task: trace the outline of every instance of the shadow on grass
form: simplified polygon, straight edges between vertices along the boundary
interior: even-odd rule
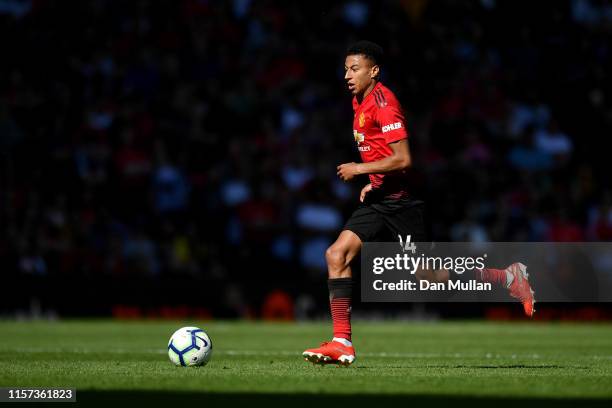
[[[77,391],[78,405],[108,407],[112,408],[126,406],[135,407],[140,406],[173,408],[182,406],[201,407],[230,407],[234,406],[249,407],[281,407],[285,408],[312,407],[318,408],[325,407],[374,407],[378,408],[387,407],[460,407],[479,408],[522,407],[541,407],[568,408],[577,406],[584,407],[611,407],[612,399],[589,399],[567,398],[563,399],[545,398],[522,398],[416,395],[354,394],[350,395],[328,394],[306,394],[302,393],[288,394],[227,393],[164,392],[160,391]]]
[[[412,366],[408,365],[404,365],[392,366],[386,365],[385,368],[402,369],[426,368],[433,369],[431,368],[451,369],[455,368],[478,369],[537,369],[566,369],[568,368],[580,370],[587,370],[591,367],[568,366],[554,365],[530,365],[517,364],[513,365],[416,365]],[[358,366],[354,367],[350,369],[357,369],[380,370],[380,367]]]
[[[516,365],[457,365],[452,368],[464,368],[487,369],[564,369],[569,368],[568,366],[552,365],[526,365],[518,364]],[[580,367],[572,366],[571,369],[589,369],[589,367]]]

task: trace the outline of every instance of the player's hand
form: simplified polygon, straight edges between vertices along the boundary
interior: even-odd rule
[[[363,187],[360,194],[360,202],[364,202],[366,196],[372,189],[372,187],[371,183],[369,183]]]
[[[355,176],[360,174],[359,171],[359,164],[354,162],[350,162],[352,163],[347,163],[337,166],[337,175],[344,181],[348,181],[352,180]]]

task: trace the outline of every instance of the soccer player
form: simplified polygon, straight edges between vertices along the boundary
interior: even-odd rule
[[[363,242],[386,242],[398,240],[398,236],[410,235],[413,242],[426,242],[428,238],[424,217],[424,203],[412,198],[406,188],[406,171],[412,164],[405,121],[401,106],[393,93],[379,81],[383,52],[379,45],[368,41],[359,41],[347,49],[345,61],[345,78],[348,89],[353,94],[353,135],[363,163],[345,163],[337,166],[337,174],[343,181],[349,181],[360,174],[368,174],[370,183],[363,187],[359,197],[361,204],[353,213],[335,242],[328,248],[325,255],[328,268],[328,285],[333,327],[333,339],[317,348],[304,350],[303,357],[308,361],[315,363],[335,363],[348,366],[355,360],[355,351],[351,341],[351,325],[350,321],[353,283],[350,263],[359,252]],[[512,295],[522,300],[527,315],[533,314],[533,297],[524,265],[516,263],[505,269],[488,269],[477,271],[477,279],[506,286]],[[445,275],[431,275],[430,280],[448,280],[448,270]]]

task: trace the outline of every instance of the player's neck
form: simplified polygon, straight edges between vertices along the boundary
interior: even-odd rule
[[[363,93],[363,94],[357,96],[357,101],[360,105],[362,102],[371,92],[377,84],[378,82],[377,80],[373,80],[371,84],[366,89]]]

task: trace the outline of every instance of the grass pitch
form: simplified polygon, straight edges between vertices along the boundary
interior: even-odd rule
[[[474,406],[511,405],[556,406],[612,406],[612,324],[491,323],[481,322],[424,323],[404,322],[354,323],[354,332],[357,360],[351,367],[315,366],[302,360],[301,351],[330,337],[330,323],[281,324],[249,322],[120,322],[101,320],[97,321],[30,322],[0,322],[0,387],[75,387],[80,405],[117,406],[145,403],[159,406],[177,403],[208,405],[240,403],[286,406],[339,405],[389,405],[397,403]],[[185,325],[196,325],[206,330],[213,340],[214,350],[210,364],[201,368],[177,368],[168,361],[166,344],[173,331]]]

